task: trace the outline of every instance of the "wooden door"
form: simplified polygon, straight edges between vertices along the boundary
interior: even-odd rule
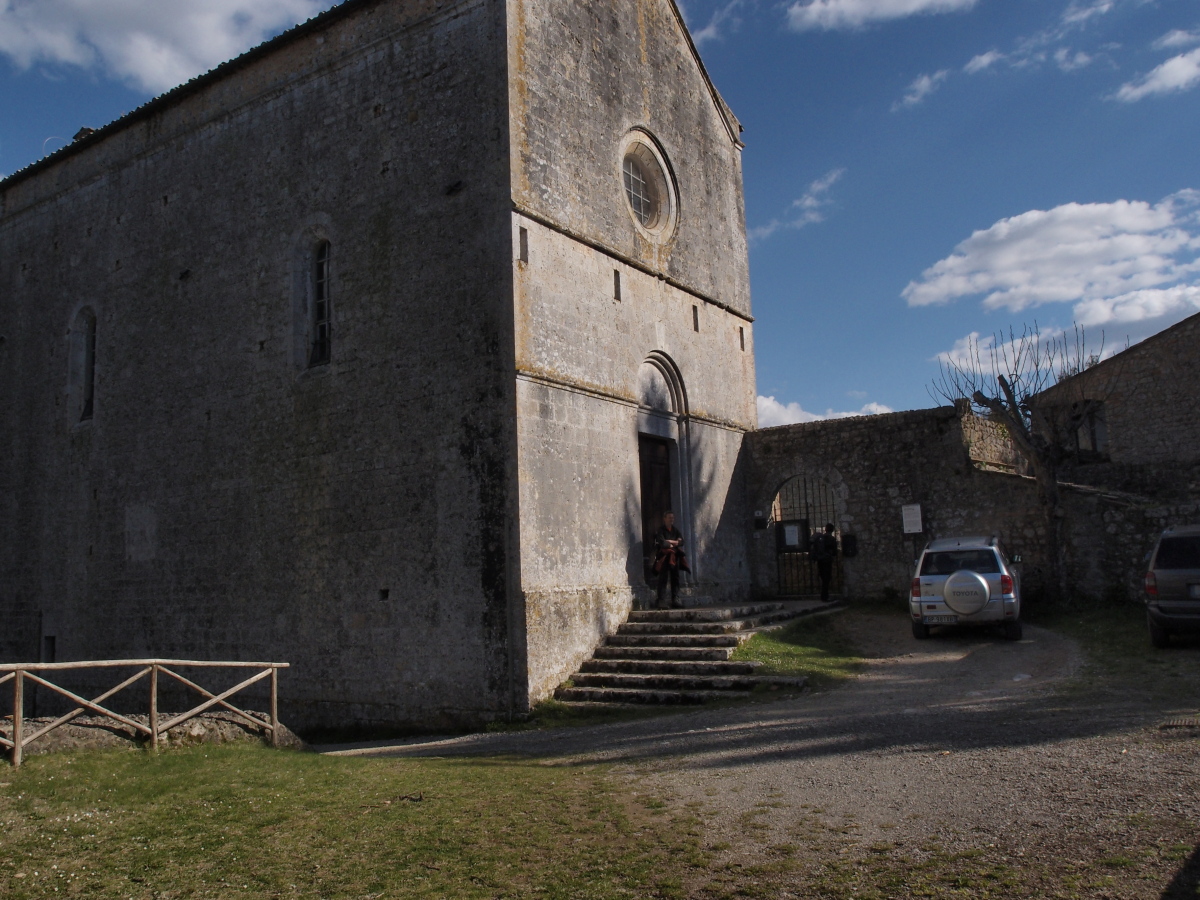
[[[671,509],[671,441],[644,435],[639,435],[639,445],[643,548],[645,576],[648,584],[657,583],[653,570],[654,554],[654,534],[662,523],[663,514]],[[676,526],[680,525],[676,514]]]

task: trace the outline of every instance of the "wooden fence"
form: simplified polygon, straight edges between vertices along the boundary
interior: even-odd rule
[[[152,750],[157,751],[159,740],[171,729],[215,706],[219,706],[270,734],[272,746],[279,746],[278,695],[278,670],[289,667],[289,663],[198,661],[158,659],[140,659],[52,663],[0,664],[0,685],[13,681],[13,728],[11,740],[0,736],[0,747],[9,748],[13,767],[21,765],[24,748],[37,739],[88,711],[113,719],[149,738]],[[89,700],[52,682],[40,674],[95,669],[113,669],[136,667],[137,672],[114,687]],[[24,694],[26,681],[44,687],[78,704],[77,708],[29,734],[24,733]],[[188,711],[160,721],[158,702],[159,674],[171,677],[207,699]],[[149,675],[149,724],[145,725],[103,706],[105,701],[138,682]],[[178,668],[227,669],[256,669],[260,671],[231,688],[216,695],[173,670]],[[228,703],[229,697],[266,678],[270,678],[270,707],[269,720]]]

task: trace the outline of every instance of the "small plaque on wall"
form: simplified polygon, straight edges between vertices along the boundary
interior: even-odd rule
[[[902,510],[903,530],[904,534],[919,534],[923,532],[922,517],[921,508],[920,504],[910,504],[902,506]]]
[[[809,532],[808,521],[804,519],[778,522],[776,532],[777,548],[778,552],[803,552],[809,550]]]

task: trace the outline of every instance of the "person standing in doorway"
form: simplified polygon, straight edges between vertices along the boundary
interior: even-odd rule
[[[834,527],[833,523],[826,523],[824,533],[817,534],[813,540],[812,557],[816,561],[821,592],[820,597],[822,602],[827,601],[829,597],[833,566],[837,553],[837,540],[834,534]]]
[[[675,527],[675,518],[673,512],[668,511],[663,514],[663,523],[655,533],[654,540],[655,555],[654,571],[657,576],[657,605],[660,609],[676,607],[679,581],[679,571],[691,572],[686,560],[683,536],[680,530]],[[664,595],[668,580],[670,584],[671,595],[670,604],[664,604]]]

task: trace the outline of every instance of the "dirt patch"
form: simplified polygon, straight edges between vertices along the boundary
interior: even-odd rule
[[[147,744],[147,738],[133,729],[107,717],[97,716],[81,716],[45,734],[24,748],[25,756],[72,750],[100,748],[118,748],[137,749]],[[242,741],[269,741],[269,734],[263,729],[253,726],[231,713],[209,713],[198,716],[171,729],[160,740],[160,746],[170,748],[206,744],[218,744]],[[280,747],[303,748],[303,741],[284,726],[280,726]],[[24,731],[27,736],[55,720],[48,717],[24,719]],[[12,719],[9,715],[0,721],[0,736],[12,740]],[[128,719],[148,726],[148,715],[128,715]],[[160,721],[168,721],[175,714],[161,713]],[[248,711],[265,718],[267,714]]]

